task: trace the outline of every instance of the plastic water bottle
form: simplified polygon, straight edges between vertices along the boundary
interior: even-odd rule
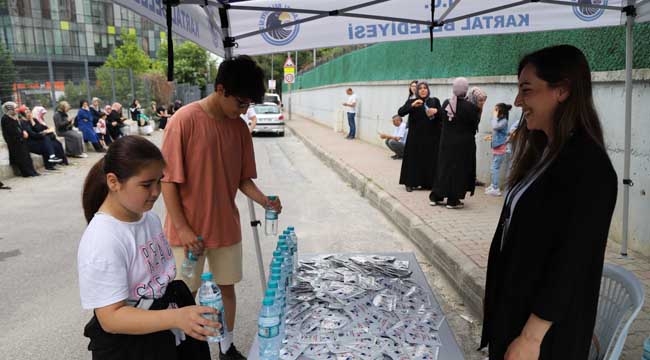
[[[284,343],[286,321],[285,317],[286,309],[286,301],[283,297],[278,290],[278,284],[276,280],[271,280],[268,285],[267,292],[266,290],[265,296],[270,296],[268,295],[273,294],[274,302],[275,305],[278,309],[280,316],[280,338]]]
[[[226,329],[223,301],[219,287],[212,281],[213,277],[211,272],[206,272],[201,275],[202,284],[198,292],[199,304],[202,306],[212,307],[218,310],[218,314],[207,313],[202,315],[207,319],[221,323],[222,326],[218,329],[211,329],[218,334],[217,335],[208,337],[206,341],[214,343],[220,341],[224,338]]]
[[[181,265],[181,275],[186,278],[189,279],[193,277],[196,266],[199,257],[195,255],[192,251],[188,250],[186,257]],[[203,240],[202,236],[197,236],[197,241],[202,242]]]
[[[280,246],[280,250],[282,251],[282,255],[284,258],[284,270],[286,274],[287,287],[291,286],[293,283],[293,260],[287,244],[285,243]],[[289,292],[288,288],[286,292]]]
[[[644,342],[643,347],[644,351],[643,352],[642,360],[650,360],[650,337],[648,337]]]
[[[259,357],[263,360],[275,360],[279,358],[280,338],[279,339],[280,317],[277,307],[274,304],[274,299],[270,297],[264,297],[258,319],[258,329]]]
[[[278,225],[278,213],[270,207],[265,210],[265,234],[268,236],[273,235],[277,235]],[[267,197],[271,201],[277,200],[277,196],[271,195]]]
[[[277,284],[276,296],[277,296],[283,299],[283,303],[286,302],[286,290],[284,285],[283,284],[284,279],[282,279],[280,274],[273,272],[270,278],[271,281],[275,281]],[[279,303],[281,307],[283,305]]]
[[[290,226],[286,229],[289,231],[292,241],[294,248],[293,254],[295,257],[298,252],[298,238],[295,232],[295,228],[294,226]]]

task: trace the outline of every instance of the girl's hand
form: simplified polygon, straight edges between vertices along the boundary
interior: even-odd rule
[[[24,130],[22,132],[22,137],[25,139],[27,139],[29,136],[28,132]]]
[[[203,317],[202,314],[207,313],[217,314],[219,312],[212,307],[200,306],[189,306],[177,309],[177,315],[175,323],[175,327],[179,328],[186,334],[200,341],[206,341],[207,336],[215,336],[218,334],[213,330],[221,328],[221,323],[215,321],[211,321]]]
[[[427,109],[426,113],[428,117],[433,117],[437,113],[437,109],[435,108],[431,108]]]
[[[535,360],[539,359],[540,349],[541,343],[533,339],[520,335],[510,344],[507,350],[505,355],[504,360]]]
[[[411,106],[414,107],[418,107],[422,106],[424,102],[422,101],[424,100],[418,99],[413,102],[412,102]]]

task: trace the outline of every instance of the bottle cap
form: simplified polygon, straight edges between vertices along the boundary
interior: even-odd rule
[[[274,299],[270,297],[265,297],[263,300],[263,305],[265,306],[269,306],[273,305],[274,301]]]
[[[271,276],[271,280],[274,281],[279,282],[281,278],[281,275],[279,274],[272,274]]]
[[[265,292],[265,297],[270,297],[275,298],[276,294],[276,291],[274,289],[268,288],[267,289]],[[277,286],[277,283],[276,284]]]
[[[211,272],[204,272],[201,276],[201,280],[204,281],[212,280],[213,278],[213,276]]]
[[[279,235],[279,240],[285,240],[286,242],[286,234],[281,234],[283,235]]]
[[[274,201],[278,199],[277,195],[271,195],[267,196],[268,200]]]
[[[278,288],[278,282],[275,280],[271,280],[268,285],[268,287],[269,289],[275,291],[273,290]]]
[[[286,228],[283,232],[283,235],[287,236],[285,235],[290,235],[290,231],[287,229]]]
[[[200,235],[197,236],[197,241],[202,242],[204,240],[202,236]]]
[[[286,243],[284,244],[279,245],[279,246],[282,251],[287,250],[288,250],[288,246]]]
[[[294,231],[295,229],[295,227],[293,226],[288,226],[287,230],[288,229],[290,231]]]
[[[281,268],[279,267],[273,267],[271,271],[271,275],[274,276],[272,275],[279,274],[277,275],[281,274]]]
[[[274,258],[275,257],[278,257],[282,255],[282,252],[281,251],[276,249],[273,253]]]
[[[274,260],[271,266],[271,270],[275,268],[281,268],[283,261],[283,259],[274,259]]]

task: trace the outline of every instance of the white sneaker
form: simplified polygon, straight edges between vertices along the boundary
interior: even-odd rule
[[[83,153],[78,156],[81,158],[87,158],[88,156],[88,154],[87,153]]]
[[[487,194],[494,189],[491,183],[490,186],[485,189],[484,193]]]
[[[487,195],[495,196],[497,197],[502,196],[502,192],[497,188],[493,188],[489,190],[491,191],[486,192]]]

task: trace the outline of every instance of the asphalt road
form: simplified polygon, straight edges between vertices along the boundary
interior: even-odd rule
[[[81,309],[77,284],[76,253],[79,240],[85,226],[80,201],[80,194],[85,174],[100,155],[90,152],[88,159],[75,159],[75,164],[59,172],[28,179],[16,178],[4,181],[14,189],[0,193],[0,309],[0,359],[90,359],[90,354],[86,349],[88,341],[82,334],[84,325],[92,314]],[[301,253],[366,252],[414,252],[446,313],[451,326],[468,359],[481,359],[486,356],[474,350],[478,343],[478,329],[476,322],[457,295],[414,246],[385,216],[375,209],[314,156],[299,140],[287,133],[286,137],[258,137],[254,138],[258,177],[257,184],[265,193],[280,195],[284,209],[280,217],[280,228],[294,224],[299,237]],[[237,200],[243,225],[244,279],[237,287],[238,307],[235,334],[235,345],[246,354],[256,331],[256,315],[261,297],[261,287],[246,199],[240,194]],[[260,228],[261,246],[266,269],[274,246],[274,239],[266,238]],[[161,198],[153,209],[162,217],[165,213]],[[256,205],[257,218],[263,218],[262,209]],[[159,143],[161,135],[157,133],[150,139]],[[214,359],[218,358],[213,348]]]

